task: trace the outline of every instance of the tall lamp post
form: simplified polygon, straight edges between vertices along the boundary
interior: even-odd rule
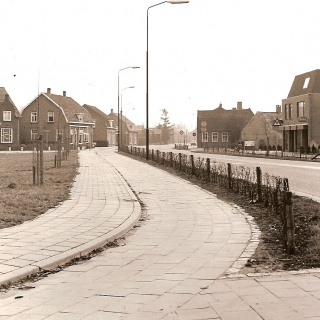
[[[121,123],[120,130],[121,137],[120,142],[120,147],[122,147],[122,92],[127,89],[134,88],[134,86],[128,86],[130,87],[126,87],[121,90],[121,107],[120,114],[121,120],[120,125]],[[119,149],[119,143],[118,145],[118,151]],[[118,118],[119,120],[119,117]],[[118,127],[119,129],[119,126]]]
[[[148,68],[148,25],[148,17],[149,9],[156,6],[166,3],[175,4],[182,4],[187,3],[190,1],[188,0],[167,0],[169,1],[164,1],[154,5],[148,7],[147,12],[147,42],[146,61],[146,160],[149,160],[149,94],[148,89],[149,85]]]
[[[117,139],[118,147],[118,152],[119,150],[120,134],[119,127],[120,129],[119,124],[120,124],[119,121],[120,121],[119,116],[119,107],[120,107],[119,103],[120,89],[119,90],[120,84],[120,72],[127,69],[137,69],[141,67],[137,66],[129,66],[124,68],[123,68],[118,71],[118,135]]]

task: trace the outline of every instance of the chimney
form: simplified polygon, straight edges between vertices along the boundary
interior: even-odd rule
[[[276,105],[276,112],[277,114],[281,114],[281,105]]]
[[[7,93],[5,93],[5,100],[3,101],[9,101],[9,94]]]
[[[113,113],[113,109],[111,109],[111,113]]]
[[[51,88],[47,88],[47,94],[51,94]]]
[[[66,91],[63,91],[63,96],[66,97]]]
[[[237,110],[242,110],[242,102],[237,102]]]

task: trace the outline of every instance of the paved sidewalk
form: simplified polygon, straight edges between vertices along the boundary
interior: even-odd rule
[[[49,269],[68,261],[75,257],[85,254],[115,239],[132,228],[139,219],[141,212],[140,206],[131,190],[118,172],[103,159],[90,150],[85,152],[81,152],[79,172],[71,192],[71,198],[59,206],[48,211],[34,220],[15,227],[0,230],[0,284],[7,283],[43,269]]]
[[[131,230],[117,247],[109,249],[88,261],[67,268],[60,272],[33,284],[35,288],[28,290],[12,290],[0,299],[0,319],[184,319],[218,319],[223,320],[288,319],[292,320],[305,319],[320,319],[320,273],[295,275],[291,273],[282,273],[265,277],[223,278],[226,272],[238,265],[235,261],[246,256],[245,249],[252,250],[251,228],[242,212],[235,207],[218,200],[215,196],[185,181],[153,167],[117,154],[110,148],[80,152],[81,159],[91,159],[86,165],[89,169],[97,163],[106,163],[104,170],[108,171],[108,182],[119,176],[115,168],[120,172],[147,207],[145,221]],[[96,171],[97,176],[104,174],[101,169]]]

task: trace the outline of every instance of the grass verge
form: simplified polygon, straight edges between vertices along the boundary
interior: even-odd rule
[[[0,228],[8,228],[22,223],[25,221],[31,220],[44,213],[49,209],[56,206],[69,198],[70,189],[77,173],[78,161],[77,151],[71,151],[67,160],[63,160],[60,168],[54,168],[54,152],[44,152],[44,182],[42,187],[33,185],[33,153],[0,153],[0,161],[1,165],[0,172]]]

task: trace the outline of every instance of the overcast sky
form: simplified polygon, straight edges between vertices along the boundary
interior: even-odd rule
[[[319,22],[320,0],[191,0],[188,4],[175,5],[164,3],[149,10],[149,103],[150,127],[159,123],[162,108],[168,109],[171,123],[184,123],[190,127],[195,127],[197,111],[215,109],[221,103],[226,110],[236,107],[238,101],[242,101],[244,108],[251,108],[254,113],[258,111],[274,111],[276,106],[287,96],[295,75],[320,68]],[[118,85],[118,71],[129,66],[140,66],[140,69],[120,71],[120,94],[123,98],[123,113],[137,124],[145,123],[146,89],[146,52],[147,8],[162,1],[144,0],[6,0],[1,3],[0,86],[5,87],[17,107],[21,109],[37,96],[38,90],[44,93],[49,86],[53,94],[60,94],[64,91],[78,103],[94,105],[108,114],[112,108],[117,112]],[[132,89],[121,90],[129,86],[136,86]]]

